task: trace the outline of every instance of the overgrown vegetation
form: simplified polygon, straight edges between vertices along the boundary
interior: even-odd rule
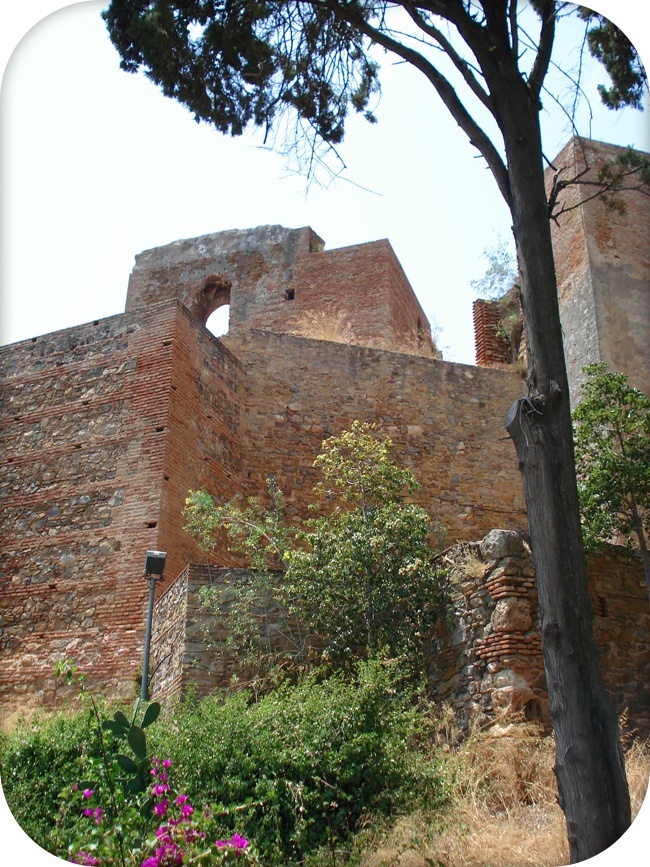
[[[221,700],[215,697],[168,708],[147,730],[148,756],[165,756],[171,785],[196,805],[210,805],[207,811],[194,810],[196,822],[209,833],[207,839],[252,840],[262,865],[308,865],[314,867],[436,864],[440,867],[554,867],[569,862],[564,818],[557,802],[553,738],[541,736],[536,727],[520,725],[494,732],[474,728],[467,737],[459,737],[451,709],[435,716],[423,703],[416,707],[403,690],[397,666],[362,662],[353,678],[342,674],[320,682],[311,679],[296,687],[287,685],[256,702],[243,691]],[[25,722],[0,739],[0,763],[4,791],[16,819],[40,845],[64,858],[68,855],[64,840],[87,838],[87,854],[98,853],[97,838],[107,829],[93,820],[99,793],[84,801],[82,787],[102,757],[94,719],[87,707]],[[634,815],[646,796],[650,763],[649,743],[638,740],[627,742],[626,764]],[[100,716],[109,723],[120,719],[119,711],[106,712],[99,702]],[[186,863],[218,864],[214,853],[211,860],[191,860]],[[120,863],[104,856],[99,865]],[[92,802],[93,817],[82,815]]]
[[[350,430],[326,440],[314,464],[322,476],[311,509],[322,513],[296,528],[284,521],[283,495],[270,479],[267,504],[254,497],[243,506],[235,500],[219,507],[205,491],[189,492],[185,513],[188,530],[207,553],[225,542],[249,561],[253,570],[247,581],[225,588],[229,601],[230,645],[249,669],[262,679],[282,669],[323,666],[350,671],[358,660],[380,655],[400,660],[421,673],[423,644],[441,609],[440,572],[433,561],[442,530],[423,509],[403,499],[419,487],[412,473],[399,467],[392,457],[392,442],[371,424],[355,422]],[[212,588],[204,593],[204,602],[223,618],[224,589]],[[269,570],[276,566],[285,570],[281,581],[272,581]]]
[[[0,751],[3,786],[9,805],[23,828],[44,848],[64,858],[83,850],[90,860],[77,863],[141,865],[148,851],[146,818],[162,819],[174,804],[208,805],[206,810],[196,812],[193,843],[200,832],[213,842],[216,837],[252,840],[263,864],[297,864],[323,849],[332,865],[341,860],[351,834],[374,816],[390,817],[414,807],[441,805],[446,787],[435,756],[427,751],[423,719],[395,664],[372,661],[359,664],[353,675],[337,674],[319,682],[312,677],[295,686],[285,685],[256,702],[245,692],[180,705],[148,727],[145,741],[142,725],[129,723],[130,713],[116,711],[110,718],[95,704],[104,725],[92,708],[33,721],[2,737]],[[144,789],[129,783],[150,767],[153,775]],[[200,847],[185,863],[217,864],[222,862],[202,856]],[[126,800],[118,812],[123,822],[112,822],[112,798]],[[143,723],[154,717],[156,705],[149,705]]]

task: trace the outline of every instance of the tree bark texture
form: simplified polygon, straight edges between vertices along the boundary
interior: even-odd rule
[[[521,275],[523,309],[528,351],[528,396],[514,404],[505,423],[516,447],[522,474],[539,595],[542,646],[549,698],[549,710],[556,737],[556,771],[560,804],[565,814],[572,864],[590,858],[611,846],[630,826],[630,803],[616,714],[602,682],[593,632],[577,494],[570,408],[548,210],[546,205],[538,108],[513,94],[514,80],[506,93],[495,84],[509,171],[513,227]]]

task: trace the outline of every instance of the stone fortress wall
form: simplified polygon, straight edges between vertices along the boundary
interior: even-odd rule
[[[604,360],[612,370],[625,372],[633,386],[650,394],[650,354],[647,347],[650,330],[650,197],[642,191],[629,189],[616,194],[617,207],[609,208],[594,194],[600,169],[625,155],[627,149],[576,137],[570,140],[546,170],[546,184],[549,195],[554,185],[578,179],[579,183],[565,185],[559,192],[554,212],[558,216],[551,223],[558,287],[558,294],[572,404],[579,400],[584,366]],[[500,304],[480,299],[473,303],[477,365],[504,367],[512,362],[510,347],[500,332]]]
[[[508,407],[522,392],[521,378],[511,369],[489,369],[445,362],[433,356],[428,322],[387,240],[327,251],[314,231],[273,226],[247,231],[235,230],[178,242],[139,254],[131,277],[124,314],[18,343],[0,350],[2,463],[2,556],[0,580],[0,707],[6,714],[60,701],[60,687],[52,675],[56,660],[72,656],[89,675],[89,682],[111,695],[132,695],[140,670],[148,585],[141,576],[146,549],[167,550],[166,580],[158,589],[159,596],[201,555],[183,529],[182,509],[188,490],[205,487],[219,500],[262,492],[267,475],[274,474],[287,499],[289,516],[303,515],[314,479],[312,464],[324,437],[339,433],[355,419],[376,422],[394,439],[398,461],[413,470],[422,484],[414,499],[446,525],[449,541],[478,539],[494,527],[525,531],[524,501],[515,453],[503,426]],[[204,328],[210,313],[229,302],[231,328],[218,340]],[[345,343],[316,338],[313,321],[350,324]],[[216,566],[242,566],[224,551]]]
[[[440,619],[424,652],[429,694],[437,702],[449,705],[463,728],[475,720],[482,724],[510,722],[516,716],[550,727],[547,690],[542,656],[538,605],[534,566],[524,534],[511,530],[490,530],[480,542],[461,543],[444,555],[443,565],[449,570],[447,581],[449,609]],[[190,565],[160,598],[154,617],[152,643],[152,695],[162,701],[189,692],[202,696],[247,680],[228,643],[226,613],[235,583],[246,582],[251,574],[244,569]],[[612,548],[588,559],[589,587],[594,609],[594,631],[605,683],[619,713],[626,712],[626,729],[646,734],[650,732],[650,701],[647,679],[638,675],[648,671],[650,614],[640,560],[624,550]],[[219,591],[223,619],[201,605],[200,590],[207,585]],[[274,641],[288,633],[285,620],[270,609],[265,624]],[[295,649],[290,635],[284,639],[287,650]]]

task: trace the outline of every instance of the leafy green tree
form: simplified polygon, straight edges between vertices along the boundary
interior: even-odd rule
[[[378,434],[374,425],[354,421],[351,430],[326,440],[314,464],[324,475],[316,490],[321,499],[310,507],[321,510],[327,502],[330,512],[305,521],[299,531],[286,526],[281,513],[281,494],[272,487],[272,507],[267,510],[255,499],[242,509],[235,501],[217,507],[206,492],[190,492],[186,505],[187,528],[207,552],[220,543],[220,530],[226,529],[232,550],[245,554],[258,573],[239,589],[235,640],[260,671],[262,664],[289,658],[305,663],[304,636],[317,634],[324,661],[338,668],[351,669],[357,661],[383,652],[421,669],[423,644],[440,610],[439,574],[433,563],[436,540],[441,530],[419,506],[403,502],[404,495],[413,493],[418,485],[413,475],[395,464],[390,438]],[[278,642],[270,640],[264,609],[279,604],[285,613],[279,618],[277,608],[273,614],[285,652],[278,651]],[[267,569],[281,564],[286,571],[281,581],[269,581]],[[298,634],[292,646],[287,646],[291,617]],[[205,594],[215,609],[220,608],[220,598]]]
[[[431,560],[436,550],[432,544],[441,531],[421,507],[403,502],[404,493],[412,494],[418,486],[413,474],[395,465],[390,438],[378,436],[374,425],[354,422],[351,430],[325,441],[315,464],[325,478],[319,489],[335,506],[333,513],[309,521],[297,540],[303,544],[289,552],[286,585],[296,610],[325,641],[327,657],[339,665],[346,666],[361,658],[383,651],[421,665],[423,643],[440,610],[439,575]]]
[[[583,529],[586,548],[591,549],[620,535],[629,537],[632,533],[637,539],[650,600],[650,555],[648,551],[648,536],[650,529],[650,398],[639,390],[630,386],[626,375],[610,371],[604,362],[584,367],[588,377],[583,387],[583,398],[574,411],[578,489],[583,520]]]
[[[348,111],[362,112],[372,121],[371,100],[379,84],[376,46],[419,71],[487,164],[511,213],[521,283],[528,361],[528,395],[513,405],[506,422],[520,461],[539,592],[542,645],[556,742],[559,801],[565,813],[572,861],[586,860],[612,845],[630,825],[631,813],[616,714],[602,682],[592,630],[574,460],[572,425],[549,218],[552,214],[546,194],[540,116],[546,76],[554,53],[556,24],[578,9],[558,0],[432,0],[428,2],[375,2],[371,0],[259,0],[255,2],[196,0],[113,0],[103,16],[126,71],[142,70],[168,94],[188,106],[196,117],[236,136],[250,123],[271,131],[289,127],[312,136],[306,151],[307,171],[318,161],[318,141],[329,149],[342,140]],[[601,56],[617,90],[616,103],[636,105],[648,83],[633,46],[612,25],[607,28],[619,41]],[[639,78],[626,81],[625,72],[635,64]]]

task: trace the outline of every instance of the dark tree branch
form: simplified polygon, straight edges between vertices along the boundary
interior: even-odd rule
[[[555,37],[556,5],[552,0],[542,0],[541,9],[542,23],[536,60],[528,80],[528,84],[532,97],[538,101],[543,83],[547,74]]]
[[[466,60],[460,56],[451,43],[438,28],[421,17],[418,11],[409,6],[407,11],[417,26],[425,33],[436,41],[451,60],[472,92],[490,112],[494,115],[494,108],[489,95],[473,75],[470,66]]]
[[[510,205],[510,186],[507,168],[490,138],[470,114],[450,83],[434,65],[420,53],[394,39],[385,32],[373,27],[346,4],[341,4],[331,0],[318,0],[318,4],[326,8],[352,25],[374,42],[400,57],[422,73],[432,85],[445,106],[467,136],[471,144],[476,147],[486,160],[501,193],[507,204]]]

